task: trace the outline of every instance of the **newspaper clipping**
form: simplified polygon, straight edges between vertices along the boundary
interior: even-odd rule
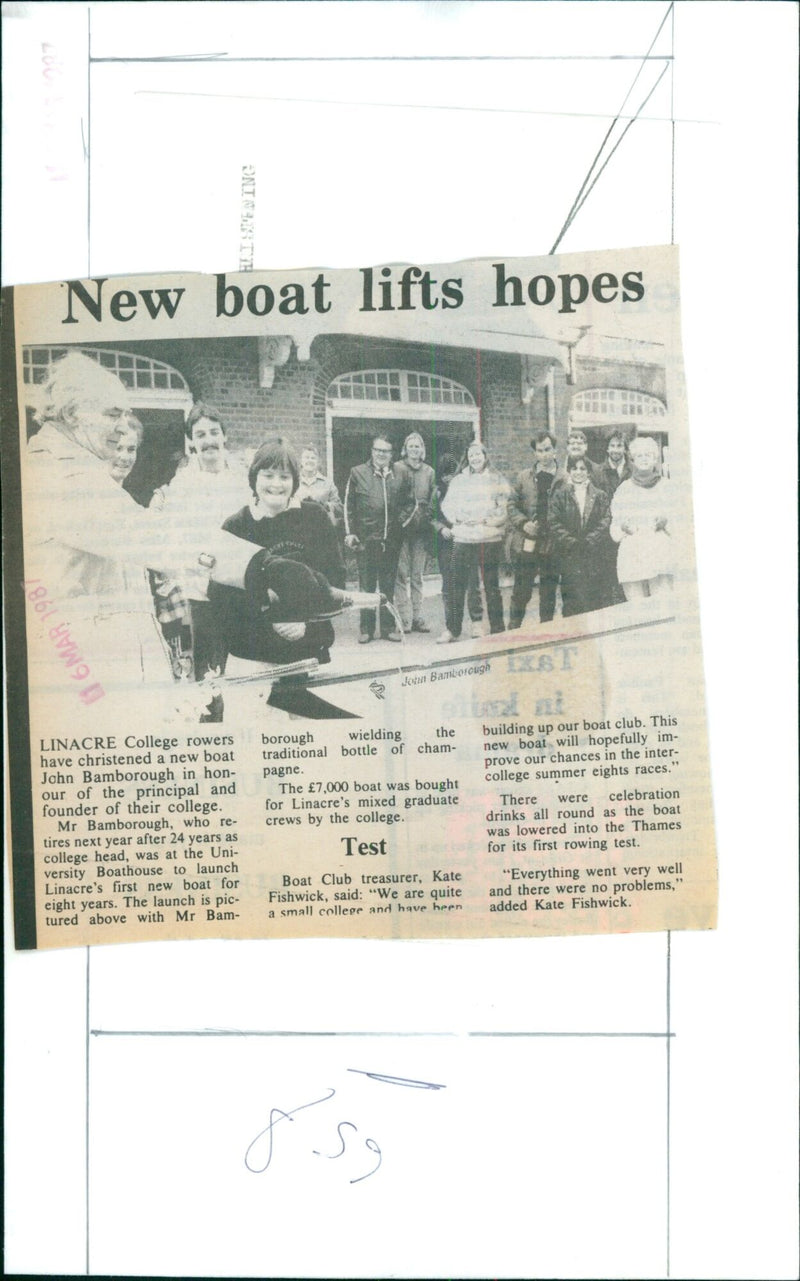
[[[688,431],[680,348],[677,250],[647,248],[535,259],[492,258],[452,264],[86,279],[15,288],[5,296],[5,559],[12,858],[16,945],[25,948],[204,937],[491,937],[713,928],[716,917],[716,874],[694,556]]]

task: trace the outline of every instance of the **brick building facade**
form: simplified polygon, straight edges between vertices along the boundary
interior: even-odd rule
[[[668,442],[664,356],[660,345],[599,338],[537,345],[536,338],[486,335],[486,346],[418,343],[346,333],[317,335],[302,354],[290,339],[224,338],[105,344],[86,350],[114,368],[129,386],[146,434],[137,465],[139,501],[147,501],[147,490],[168,480],[184,453],[183,419],[192,400],[204,400],[218,409],[226,425],[230,450],[246,457],[268,434],[285,434],[300,448],[311,442],[341,486],[352,464],[367,459],[369,437],[381,430],[399,448],[406,433],[417,429],[424,437],[430,462],[443,452],[461,454],[471,437],[479,432],[497,469],[510,476],[531,462],[530,440],[536,430],[551,429],[561,456],[571,422],[587,431],[590,456],[602,460],[611,429],[656,434],[663,445]],[[32,401],[48,367],[65,348],[30,349],[25,368],[26,391]]]

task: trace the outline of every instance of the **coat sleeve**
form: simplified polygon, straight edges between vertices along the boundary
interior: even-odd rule
[[[610,515],[607,496],[605,491],[597,489],[594,495],[594,501],[589,526],[586,531],[585,540],[587,545],[594,548],[604,540],[608,532],[610,521]]]
[[[309,534],[314,548],[314,561],[311,566],[323,575],[333,587],[344,588],[344,566],[340,546],[340,541],[337,536],[331,519],[322,505],[309,502],[308,507]]]
[[[569,506],[573,501],[571,494],[566,486],[561,486],[556,493],[551,496],[549,508],[549,531],[557,553],[562,555],[577,546],[578,540],[569,527]]]
[[[625,509],[626,491],[627,482],[623,482],[616,490],[611,502],[609,534],[613,541],[620,543],[625,535],[622,526],[628,517]]]
[[[418,498],[419,527],[423,531],[428,529],[432,522],[435,497],[435,475],[432,468],[427,464],[422,464],[426,469],[421,493]]]
[[[410,524],[418,509],[413,479],[408,468],[404,466],[397,468],[400,479],[400,485],[398,495],[398,516],[400,525],[403,529]]]
[[[529,515],[527,509],[528,505],[526,491],[526,476],[524,472],[518,474],[509,496],[508,505],[508,520],[514,530],[521,531],[523,526],[530,521],[536,523],[538,533],[538,521],[535,516]],[[535,477],[531,482],[535,484]]]
[[[335,525],[341,524],[343,517],[343,505],[339,495],[338,490],[333,480],[329,479],[327,492],[325,496],[324,503],[329,516]]]

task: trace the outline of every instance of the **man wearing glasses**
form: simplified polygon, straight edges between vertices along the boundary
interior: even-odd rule
[[[393,600],[398,562],[404,529],[412,517],[415,506],[414,493],[407,470],[392,463],[392,443],[382,435],[372,439],[370,460],[351,469],[346,488],[344,501],[345,545],[357,554],[360,589],[371,593],[378,589],[387,601]],[[361,610],[359,643],[366,644],[375,638],[377,610]],[[399,642],[402,638],[388,609],[381,605],[379,630],[381,639]]]

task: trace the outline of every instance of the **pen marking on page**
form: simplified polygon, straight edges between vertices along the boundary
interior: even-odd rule
[[[334,1097],[336,1091],[331,1087],[326,1095],[287,1111],[277,1107],[271,1107],[267,1126],[259,1132],[249,1145],[245,1153],[244,1162],[246,1169],[252,1174],[264,1174],[271,1166],[274,1149],[273,1128],[282,1120],[292,1121],[298,1113],[327,1102]],[[346,1138],[342,1131],[347,1127],[358,1133],[357,1124],[343,1119],[336,1124],[336,1132],[340,1145],[339,1149],[331,1152],[324,1152],[318,1149],[312,1149],[312,1154],[332,1160],[340,1159],[348,1150]],[[380,1147],[373,1138],[366,1138],[363,1142],[367,1151],[378,1156],[378,1164],[348,1181],[352,1184],[361,1182],[378,1171],[382,1163],[382,1155]],[[261,1164],[255,1163],[259,1158],[253,1152],[263,1138],[267,1144],[266,1158]]]
[[[346,1155],[351,1159],[342,1165],[354,1176],[348,1180],[351,1185],[362,1182],[378,1172],[382,1165],[383,1157],[381,1146],[374,1137],[360,1138],[358,1124],[348,1119],[336,1119],[334,1134],[330,1134],[330,1110],[318,1115],[325,1129],[311,1140],[317,1144],[310,1149],[312,1155],[336,1162]],[[288,1110],[275,1106],[270,1107],[268,1122],[249,1143],[244,1155],[244,1165],[249,1173],[263,1175],[271,1168],[275,1150],[274,1128],[282,1121],[293,1122],[299,1113],[317,1108],[335,1098],[336,1090],[330,1086],[325,1095]],[[360,1069],[346,1069],[352,1073],[381,1083],[417,1089],[438,1091],[447,1087],[441,1084],[389,1074],[371,1072]],[[366,1170],[361,1163],[366,1152],[377,1158],[377,1163],[370,1162]],[[295,1143],[296,1150],[302,1153],[302,1138],[299,1147]],[[278,1150],[286,1150],[283,1140]]]
[[[314,1150],[313,1154],[319,1156],[325,1156],[329,1159],[334,1160],[344,1155],[346,1148],[346,1141],[342,1131],[346,1125],[357,1132],[358,1127],[353,1123],[346,1120],[337,1124],[337,1132],[341,1145],[340,1150],[329,1154]],[[380,1148],[374,1139],[368,1137],[364,1142],[365,1148],[378,1155],[378,1163],[374,1168],[355,1178],[348,1181],[353,1184],[364,1180],[378,1171],[382,1163],[382,1154]]]
[[[275,1107],[270,1109],[269,1121],[266,1127],[259,1132],[249,1145],[246,1151],[244,1159],[245,1166],[251,1173],[258,1174],[264,1173],[270,1166],[273,1154],[273,1127],[282,1120],[292,1120],[294,1115],[304,1110],[326,1102],[334,1096],[336,1091],[330,1087],[329,1093],[321,1098],[299,1106],[287,1112]],[[258,1143],[266,1135],[267,1137],[267,1157],[263,1165],[257,1166],[251,1164],[251,1154]]]
[[[372,1080],[384,1083],[418,1089],[437,1090],[447,1088],[445,1085],[414,1079],[367,1071],[365,1070],[348,1068],[348,1072],[365,1076]]]

